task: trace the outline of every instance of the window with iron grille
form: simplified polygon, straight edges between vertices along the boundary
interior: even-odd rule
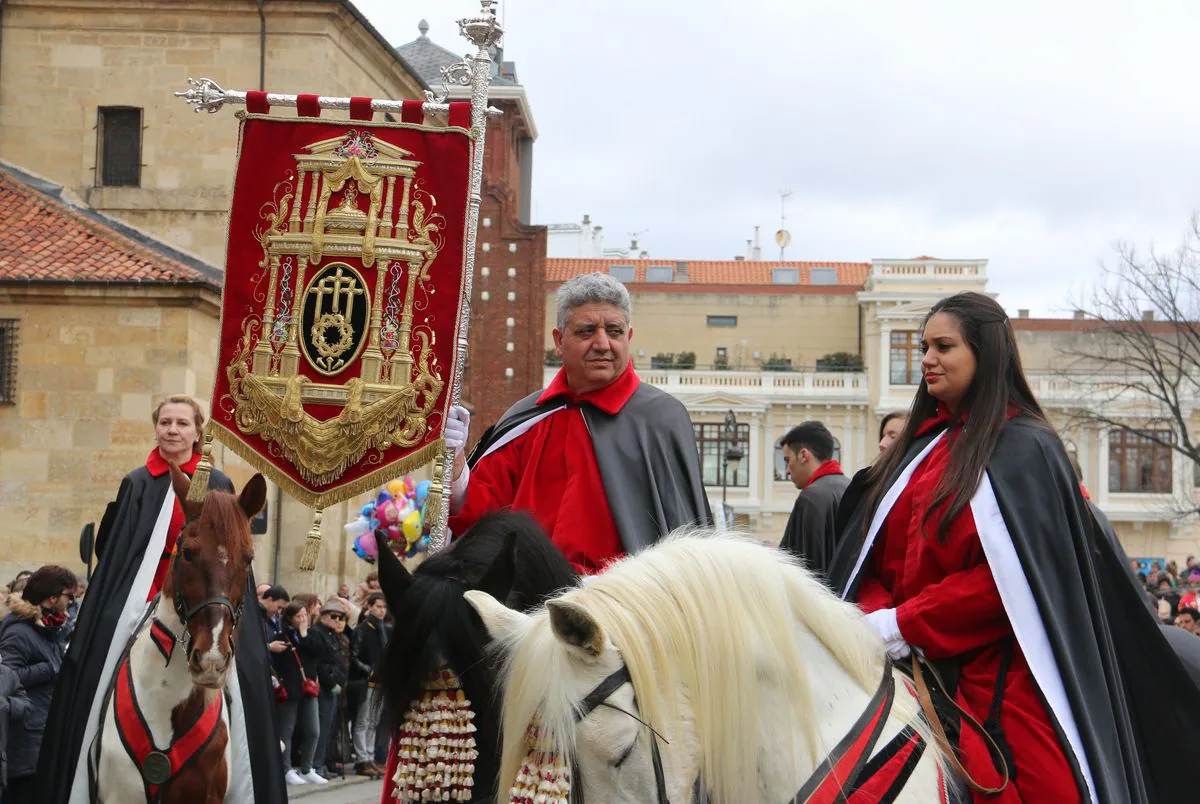
[[[97,134],[97,183],[101,186],[140,186],[140,178],[142,135],[142,109],[134,107],[100,107],[98,111]]]
[[[0,404],[16,404],[16,395],[18,333],[18,319],[0,319]]]
[[[727,448],[734,445],[724,434],[724,425],[719,423],[692,423],[699,451],[703,480],[705,486],[721,486],[721,475]],[[748,487],[750,454],[749,445],[749,424],[737,423],[737,446],[742,450],[743,456],[737,472],[727,471],[727,487]]]
[[[1143,433],[1124,430],[1112,430],[1109,435],[1109,491],[1115,493],[1172,493],[1172,467],[1173,449],[1155,441],[1173,441],[1173,434],[1168,431],[1150,431]]]

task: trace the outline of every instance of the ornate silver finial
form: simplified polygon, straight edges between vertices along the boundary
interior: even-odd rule
[[[493,0],[480,0],[481,6],[481,12],[479,16],[459,20],[460,33],[482,51],[486,50],[496,44],[503,35],[503,29],[497,19]]]
[[[421,19],[418,25],[419,34],[422,38],[426,37],[430,28],[429,24],[426,19]]]
[[[435,93],[426,89],[425,94],[428,101],[434,103],[446,103],[451,91],[451,85],[470,86],[472,82],[472,65],[471,58],[468,54],[461,60],[440,69],[441,79],[441,92]]]
[[[209,78],[193,79],[189,77],[188,81],[190,88],[184,92],[175,92],[174,96],[183,98],[186,102],[194,106],[194,111],[198,113],[204,111],[215,114],[224,104],[226,100],[226,92],[216,82]]]

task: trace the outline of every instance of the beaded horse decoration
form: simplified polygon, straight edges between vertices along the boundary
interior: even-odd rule
[[[419,698],[413,702],[397,732],[398,759],[394,782],[396,786],[395,797],[401,801],[443,801],[466,802],[471,800],[477,757],[475,715],[455,673],[446,667],[436,671]]]
[[[397,724],[390,752],[383,800],[477,802],[491,801],[495,794],[499,752],[499,708],[493,693],[499,669],[486,629],[464,597],[466,590],[483,590],[517,609],[531,609],[555,592],[576,583],[572,567],[531,518],[521,513],[501,512],[482,517],[472,529],[441,552],[430,555],[411,573],[376,532],[380,583],[396,622],[378,677],[383,679],[384,704]]]

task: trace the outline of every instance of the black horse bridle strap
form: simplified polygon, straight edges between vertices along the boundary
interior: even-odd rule
[[[607,702],[607,699],[626,683],[632,683],[630,671],[627,666],[623,665],[607,677],[581,701],[576,712],[577,723],[603,705],[630,716],[651,731],[651,759],[655,780],[658,804],[669,804],[666,791],[665,774],[662,763],[658,740],[666,741],[655,729],[639,717]],[[579,783],[580,775],[577,765],[572,761],[571,771],[572,777],[571,794],[573,804],[584,804],[583,786]]]

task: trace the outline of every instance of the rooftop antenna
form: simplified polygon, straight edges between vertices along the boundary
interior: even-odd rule
[[[775,236],[776,243],[780,248],[780,262],[784,261],[785,250],[791,244],[791,236],[786,227],[786,201],[788,197],[794,193],[790,190],[780,190],[781,210],[781,225]]]
[[[634,232],[628,232],[631,242],[630,249],[631,253],[631,257],[636,257],[638,250],[638,238],[649,231],[648,229]]]

